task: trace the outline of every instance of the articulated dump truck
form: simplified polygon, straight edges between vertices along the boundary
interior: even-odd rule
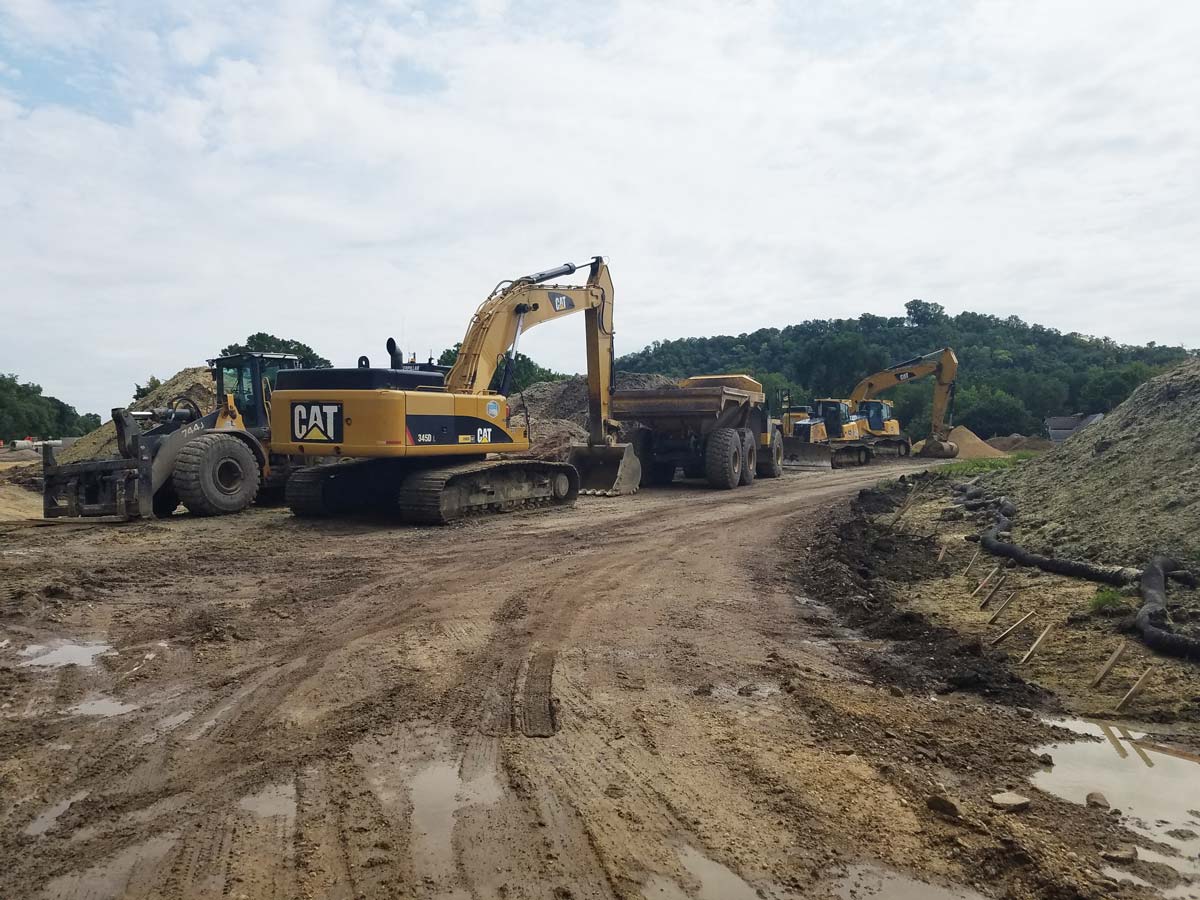
[[[714,488],[730,489],[751,483],[756,476],[772,478],[782,475],[783,445],[778,420],[770,418],[761,384],[745,374],[697,376],[683,380],[678,385],[655,389],[615,391],[612,396],[613,413],[618,419],[640,423],[631,441],[640,461],[643,485],[663,485],[671,483],[681,469],[685,478],[704,478]]]

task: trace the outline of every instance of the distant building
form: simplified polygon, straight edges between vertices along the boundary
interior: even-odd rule
[[[1097,413],[1095,414],[1077,414],[1069,416],[1063,416],[1049,417],[1044,420],[1045,427],[1051,441],[1056,444],[1061,443],[1077,431],[1103,419],[1105,414]]]

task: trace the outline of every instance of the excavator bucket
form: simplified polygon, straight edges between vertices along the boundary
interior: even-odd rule
[[[825,470],[832,468],[832,452],[830,446],[824,443],[815,443],[792,437],[783,437],[783,464],[784,468]]]
[[[926,458],[950,459],[957,457],[959,450],[958,445],[951,441],[941,441],[931,436],[924,443],[917,455]]]
[[[631,443],[608,445],[572,445],[567,461],[578,470],[580,478],[580,493],[585,495],[616,496],[637,492],[641,481],[641,464]]]

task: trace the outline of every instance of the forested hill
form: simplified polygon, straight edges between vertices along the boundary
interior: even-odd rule
[[[906,303],[904,317],[884,317],[866,314],[854,319],[813,320],[780,329],[766,328],[748,334],[662,341],[618,359],[618,369],[681,376],[710,373],[747,372],[764,382],[773,403],[781,389],[789,389],[794,399],[846,395],[862,377],[898,362],[947,346],[954,348],[960,361],[955,420],[982,435],[1040,432],[1045,416],[1109,411],[1149,376],[1197,351],[1159,345],[1131,346],[1075,333],[1066,334],[1012,317],[1005,318],[969,312],[949,316],[939,304],[915,300]],[[926,380],[887,393],[912,434],[923,433],[928,428],[930,381]]]

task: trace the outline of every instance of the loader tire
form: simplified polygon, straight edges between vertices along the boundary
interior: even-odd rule
[[[732,489],[739,485],[741,474],[741,465],[743,457],[740,433],[734,428],[716,428],[709,437],[705,452],[705,476],[711,486],[720,489]]]
[[[748,485],[752,483],[755,477],[757,468],[757,436],[751,428],[743,428],[739,430],[742,443],[742,453],[741,470],[739,480],[739,485]]]
[[[773,429],[771,433],[771,440],[766,452],[760,454],[758,458],[757,475],[764,478],[773,478],[783,476],[783,461],[784,453],[782,436],[778,429]]]
[[[253,452],[242,440],[229,434],[202,434],[188,443],[180,452],[176,462],[173,477],[173,488],[190,513],[199,516],[209,516],[236,513],[250,506],[257,495],[260,479],[260,470]]]

